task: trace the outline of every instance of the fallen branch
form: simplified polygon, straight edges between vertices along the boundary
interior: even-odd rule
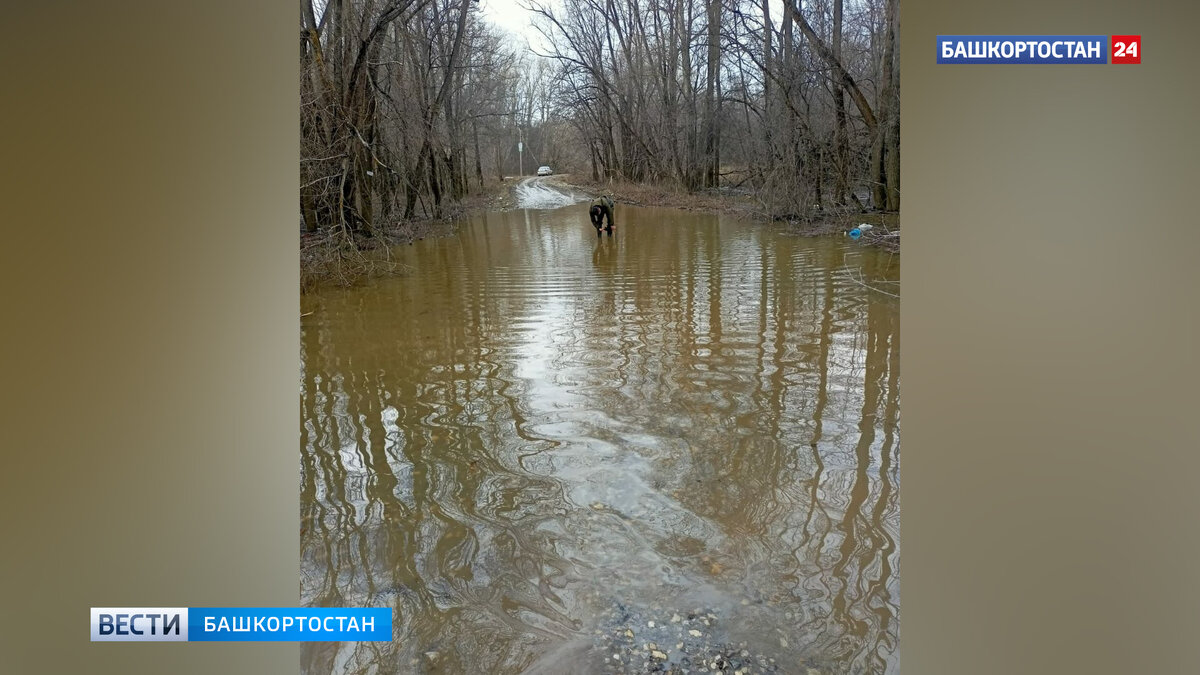
[[[892,293],[871,285],[867,283],[860,278],[855,278],[849,271],[845,271],[844,278],[856,284],[891,297],[899,299],[899,295],[895,293]],[[900,283],[898,282],[885,282],[888,283]]]

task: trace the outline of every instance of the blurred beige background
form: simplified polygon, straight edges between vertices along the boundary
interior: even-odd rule
[[[1150,11],[1132,3],[962,3],[905,1],[902,5],[905,395],[903,669],[910,673],[1198,672],[1200,657],[1190,647],[1198,591],[1189,564],[1197,552],[1194,407],[1197,373],[1196,171],[1194,8],[1183,3]],[[4,54],[3,264],[3,427],[4,591],[0,623],[7,672],[296,672],[296,645],[215,644],[177,645],[92,644],[87,641],[87,607],[109,605],[288,605],[297,602],[298,351],[296,6],[289,2],[245,3],[222,0],[185,7],[148,2],[23,4],[9,9]],[[934,35],[941,33],[1141,33],[1144,61],[1138,66],[936,66]]]

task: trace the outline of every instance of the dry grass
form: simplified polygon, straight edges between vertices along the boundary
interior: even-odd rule
[[[712,212],[738,210],[750,215],[756,206],[750,195],[738,193],[722,193],[715,191],[689,192],[677,186],[617,181],[606,181],[576,180],[573,176],[563,175],[553,177],[559,182],[591,195],[607,194],[620,203],[642,206],[650,206],[699,211]]]

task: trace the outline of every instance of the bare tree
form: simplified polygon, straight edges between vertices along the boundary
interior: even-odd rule
[[[497,32],[481,19],[471,0],[329,0],[322,4],[301,0],[301,211],[304,228],[309,231],[325,229],[346,234],[374,234],[420,217],[441,217],[445,203],[459,200],[483,185],[486,138],[494,143],[507,131],[501,119],[512,114],[511,103],[502,89],[516,77],[514,52]],[[500,146],[495,146],[495,169],[502,176]]]
[[[480,16],[472,0],[301,0],[301,221],[305,230],[367,235],[445,213],[445,207],[482,188],[489,176],[499,180],[518,171],[516,141],[524,142],[528,163],[560,163],[595,177],[672,183],[689,190],[750,187],[772,217],[809,218],[822,211],[850,206],[891,210],[899,209],[899,0],[831,0],[787,1],[783,15],[776,18],[765,0],[565,0],[553,6],[534,0],[527,5],[548,48],[523,54]],[[869,205],[858,199],[861,189],[871,194]]]
[[[553,98],[558,118],[566,118],[593,175],[637,181],[670,181],[691,190],[748,185],[756,188],[767,210],[778,217],[808,217],[814,211],[852,204],[865,208],[856,191],[868,188],[873,208],[898,210],[898,128],[897,9],[893,0],[877,11],[871,0],[846,13],[844,0],[801,7],[790,0],[777,26],[766,1],[731,0],[567,0],[555,7],[532,0],[528,4],[549,47],[541,55],[557,64]],[[848,96],[858,116],[852,117],[844,102]]]

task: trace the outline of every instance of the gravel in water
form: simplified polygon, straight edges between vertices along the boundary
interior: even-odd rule
[[[722,622],[717,612],[711,609],[671,610],[657,611],[650,615],[645,611],[616,603],[605,615],[604,628],[597,631],[593,653],[603,656],[600,672],[606,674],[664,673],[672,675],[723,673],[746,675],[777,673],[799,673],[803,675],[821,675],[820,671],[807,664],[779,664],[773,656],[751,652],[745,643],[733,643],[723,638]]]

